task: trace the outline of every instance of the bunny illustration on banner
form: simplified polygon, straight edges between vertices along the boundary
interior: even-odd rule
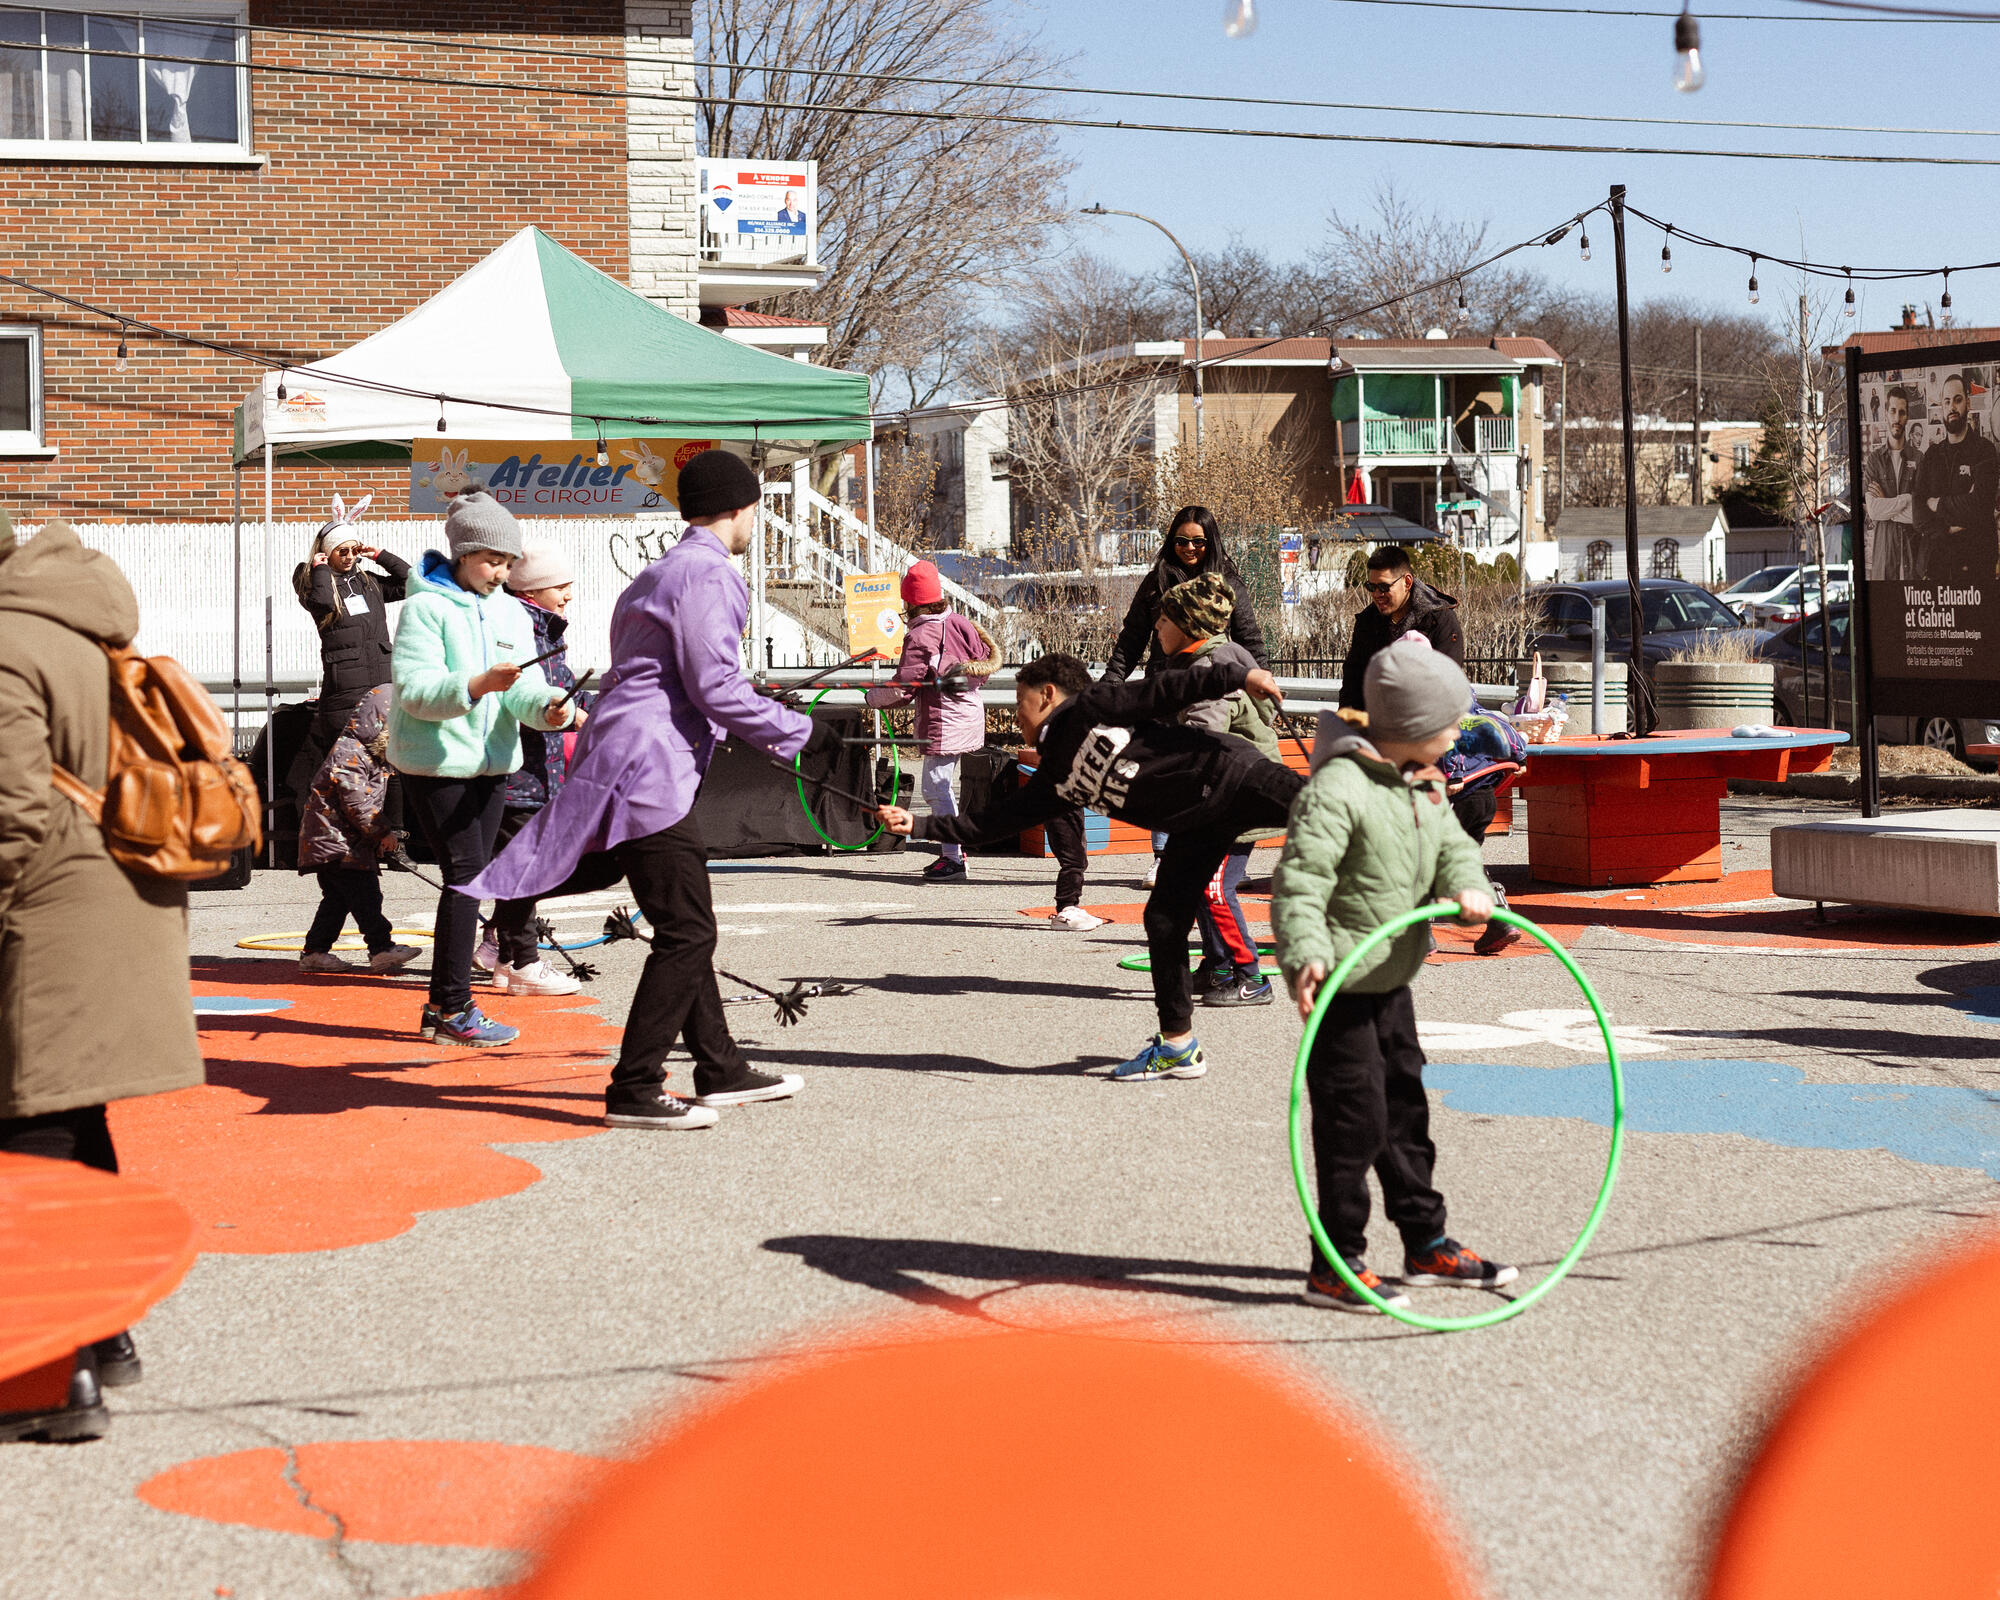
[[[648,487],[656,490],[661,486],[668,463],[666,458],[656,453],[646,441],[638,440],[638,451],[624,450],[620,454],[637,464],[633,470],[633,476]]]
[[[441,448],[440,459],[432,466],[430,478],[420,480],[420,486],[430,487],[441,500],[447,500],[474,486],[478,481],[468,467],[470,446],[461,448],[456,454],[447,446]]]

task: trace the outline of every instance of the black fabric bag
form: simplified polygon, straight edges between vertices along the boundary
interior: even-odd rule
[[[801,804],[797,779],[773,767],[764,751],[732,740],[718,746],[700,790],[694,813],[710,859],[750,858],[777,855],[830,853],[829,847],[812,828]],[[858,795],[877,794],[866,745],[848,744],[807,758],[803,763],[806,799],[825,834],[844,844],[859,844],[876,828],[873,813],[823,787],[829,783]],[[866,733],[865,712],[851,708],[816,712],[814,720],[832,726],[846,739]]]

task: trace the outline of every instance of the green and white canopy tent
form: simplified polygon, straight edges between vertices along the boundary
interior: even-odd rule
[[[264,454],[406,459],[413,441],[438,442],[440,416],[445,439],[592,439],[598,435],[729,440],[770,466],[871,437],[866,376],[805,364],[737,343],[666,311],[530,226],[394,324],[342,352],[282,373],[269,372],[236,412],[236,462],[244,466]]]
[[[286,459],[399,461],[451,441],[673,438],[718,441],[764,469],[872,438],[866,375],[805,364],[744,345],[675,316],[580,258],[538,228],[527,227],[397,322],[340,353],[265,376],[234,412],[237,574],[236,677],[241,683],[241,494],[243,470],[262,462],[267,718],[274,698],[270,651],[274,468]],[[761,612],[761,562],[752,577],[754,603]]]

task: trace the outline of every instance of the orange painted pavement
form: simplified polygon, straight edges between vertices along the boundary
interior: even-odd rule
[[[2000,1244],[1990,1232],[1967,1237],[1941,1258],[1896,1273],[1903,1292],[1876,1305],[1818,1361],[1785,1404],[1745,1478],[1721,1534],[1706,1600],[1873,1600],[1896,1594],[1942,1600],[1993,1596],[2000,1587],[2000,1549],[1994,1538],[1995,1507],[2000,1504],[2000,1390],[1992,1381],[1995,1324],[2000,1322]]]
[[[584,1006],[589,997],[536,998],[478,995],[490,1015],[523,1028],[521,1041],[501,1050],[471,1050],[425,1043],[414,1029],[425,995],[421,987],[368,976],[301,978],[293,961],[232,960],[194,964],[194,993],[285,997],[292,1008],[275,1014],[198,1018],[209,1081],[202,1087],[113,1104],[111,1120],[124,1169],[167,1190],[194,1215],[198,1249],[215,1253],[276,1253],[340,1248],[388,1239],[409,1229],[422,1212],[463,1207],[517,1192],[538,1180],[538,1168],[491,1145],[571,1139],[604,1132],[601,1096],[621,1030]]]
[[[336,1516],[350,1541],[505,1549],[524,1548],[545,1531],[551,1519],[594,1488],[607,1464],[598,1458],[539,1447],[477,1441],[330,1441],[296,1447],[296,1479],[310,1506],[285,1478],[285,1451],[267,1447],[186,1462],[159,1473],[138,1487],[139,1498],[156,1509],[205,1520],[324,1539],[334,1537]]]
[[[517,1600],[728,1597],[733,1600],[875,1600],[944,1595],[957,1600],[1212,1600],[1215,1596],[1394,1595],[1403,1600],[1467,1600],[1474,1592],[1455,1543],[1397,1455],[1362,1424],[1271,1368],[1180,1342],[1163,1330],[1098,1337],[1083,1329],[940,1333],[927,1325],[863,1329],[852,1345],[786,1367],[678,1420],[559,1531]],[[663,1549],[662,1529],[693,1530]],[[755,1493],[717,1493],[717,1485],[754,1485]]]

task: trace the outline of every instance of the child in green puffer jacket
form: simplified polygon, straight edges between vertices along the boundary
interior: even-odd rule
[[[1291,810],[1286,843],[1274,874],[1273,929],[1279,961],[1303,1018],[1310,1017],[1320,985],[1338,962],[1380,924],[1428,900],[1457,899],[1465,922],[1486,921],[1493,908],[1478,849],[1455,820],[1436,761],[1451,747],[1471,691],[1464,674],[1449,658],[1419,642],[1400,642],[1377,653],[1365,672],[1368,735],[1338,738]],[[1417,924],[1370,953],[1329,1006],[1306,1069],[1321,1224],[1358,1278],[1394,1306],[1409,1300],[1365,1269],[1369,1169],[1373,1167],[1406,1250],[1402,1285],[1500,1286],[1518,1275],[1515,1268],[1485,1261],[1447,1236],[1445,1201],[1431,1184],[1434,1159],[1410,981],[1424,963],[1426,927]],[[1306,1302],[1355,1311],[1373,1311],[1315,1251],[1304,1294]]]

